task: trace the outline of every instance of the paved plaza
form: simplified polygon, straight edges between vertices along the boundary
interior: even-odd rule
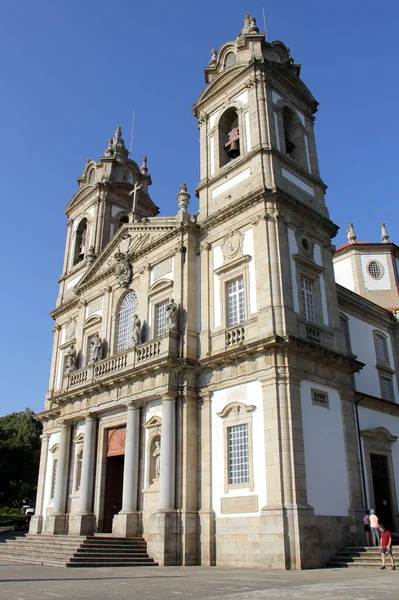
[[[105,568],[71,569],[33,565],[0,560],[0,599],[15,600],[140,600],[144,599],[167,600],[185,599],[190,600],[214,599],[237,600],[285,599],[302,600],[322,599],[363,600],[398,600],[399,570],[394,572],[365,569],[333,569],[301,571],[278,571],[247,569],[192,567]]]

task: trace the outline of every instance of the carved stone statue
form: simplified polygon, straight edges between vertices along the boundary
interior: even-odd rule
[[[89,358],[89,363],[94,363],[99,361],[103,357],[101,356],[102,350],[102,341],[98,334],[94,334],[90,339]]]
[[[241,32],[242,34],[259,33],[259,29],[256,24],[256,20],[254,16],[246,14],[244,20],[244,24]]]
[[[66,354],[65,363],[65,373],[68,374],[76,370],[76,350],[74,346],[75,345],[71,345]]]
[[[159,440],[155,440],[155,448],[153,453],[153,457],[155,457],[155,476],[154,481],[159,479],[160,475],[160,455],[161,453],[160,444]]]
[[[256,24],[256,20],[254,16],[252,15],[250,15],[250,28],[249,32],[252,33],[259,33],[259,29]]]
[[[168,304],[166,308],[166,322],[167,328],[169,331],[174,330],[177,328],[177,308],[178,308],[173,298],[172,298]]]
[[[242,34],[246,34],[250,33],[250,28],[251,24],[250,19],[250,15],[248,14],[246,14],[244,18],[244,22],[243,27],[241,32]]]
[[[125,254],[119,250],[114,256],[116,263],[114,267],[114,273],[116,277],[119,284],[123,287],[128,287],[132,276],[131,267],[129,263],[126,258]]]
[[[212,65],[216,63],[217,59],[217,51],[214,47],[211,51],[211,57],[209,63],[209,65]]]
[[[133,327],[132,340],[134,345],[137,345],[141,343],[141,321],[137,314],[136,313],[133,317]]]

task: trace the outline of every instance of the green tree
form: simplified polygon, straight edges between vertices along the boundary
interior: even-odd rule
[[[34,413],[27,407],[25,411],[15,412],[0,418],[0,507],[6,506],[20,508],[24,501],[35,501],[40,454],[42,425],[35,417]]]

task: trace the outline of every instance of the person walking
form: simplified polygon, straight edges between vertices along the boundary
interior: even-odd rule
[[[374,509],[370,509],[370,525],[371,529],[372,539],[373,546],[379,546],[379,521]]]
[[[364,530],[366,538],[366,544],[367,546],[371,546],[371,537],[370,516],[370,510],[366,510],[363,519]]]
[[[386,557],[387,553],[390,557],[391,563],[391,569],[394,570],[396,569],[392,552],[392,536],[390,531],[386,530],[385,526],[382,523],[379,528],[380,536],[380,548],[382,563],[381,569],[386,569]]]

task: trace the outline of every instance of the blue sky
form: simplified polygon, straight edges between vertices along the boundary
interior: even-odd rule
[[[342,227],[334,243],[343,244],[348,221],[354,221],[358,240],[377,241],[380,235],[379,221],[385,220],[392,241],[399,242],[396,179],[398,168],[397,70],[398,54],[399,4],[391,0],[379,3],[363,0],[324,2],[313,0],[274,2],[190,1],[149,2],[90,0],[3,3],[0,9],[0,126],[2,134],[0,149],[2,233],[0,237],[2,292],[0,296],[1,331],[0,358],[1,393],[0,415],[29,407],[40,412],[47,388],[52,339],[50,312],[54,306],[62,267],[66,226],[64,209],[77,188],[76,177],[80,175],[87,158],[99,158],[116,126],[121,124],[125,139],[129,142],[132,110],[136,111],[133,157],[138,163],[146,153],[153,182],[151,195],[164,214],[175,214],[179,183],[186,182],[193,197],[198,180],[198,130],[190,109],[204,85],[203,68],[209,61],[210,49],[238,36],[245,13],[254,13],[262,30],[262,5],[265,9],[269,42],[278,38],[289,46],[295,61],[302,64],[302,77],[320,104],[315,125],[322,179],[328,184],[327,200],[332,220]],[[197,212],[196,200],[192,197],[191,212]]]

